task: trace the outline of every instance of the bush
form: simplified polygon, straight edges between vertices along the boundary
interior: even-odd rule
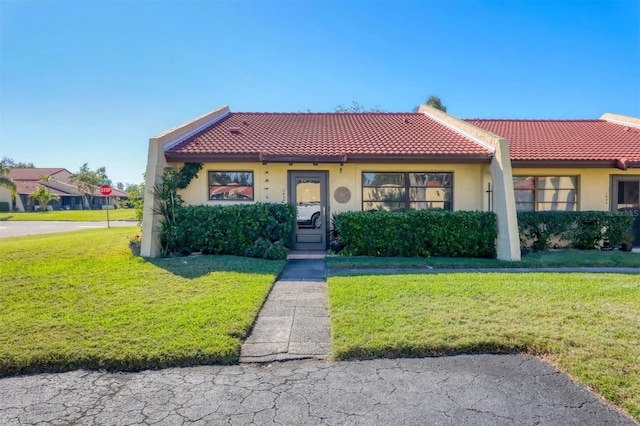
[[[342,253],[349,255],[361,255],[387,257],[399,256],[408,257],[418,256],[469,257],[496,257],[495,241],[498,233],[495,213],[464,211],[455,212],[418,210],[420,211],[389,212],[383,211],[359,212],[346,212],[335,215],[334,224],[340,243],[344,248]]]
[[[569,241],[571,246],[580,249],[600,249],[602,242],[606,240],[614,244],[619,243],[623,235],[631,229],[634,217],[613,212],[594,211],[572,212],[518,212],[518,223],[521,245],[529,246],[535,250],[544,250],[549,247],[551,238],[561,241]]]
[[[175,238],[169,241],[169,250],[174,253],[189,253],[197,251],[207,254],[224,254],[282,259],[286,257],[286,242],[290,239],[294,212],[292,206],[285,204],[257,203],[248,205],[200,206],[181,206],[176,209],[175,217],[176,221]]]

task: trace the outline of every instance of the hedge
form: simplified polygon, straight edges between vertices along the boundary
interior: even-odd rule
[[[356,212],[346,212],[335,215],[333,219],[334,231],[343,250],[342,254],[388,257],[400,256],[405,257],[423,256],[464,257],[486,257],[491,258],[496,256],[497,223],[495,214],[490,212],[462,211],[457,212],[418,210],[416,211],[390,212],[384,211]]]
[[[286,258],[287,246],[291,235],[294,212],[289,204],[257,203],[251,204],[216,206],[182,206],[177,208],[175,216],[176,227],[174,240],[169,243],[170,252],[181,253],[201,252],[205,254],[227,254],[232,255],[273,258]]]
[[[603,242],[607,241],[615,245],[622,241],[624,235],[630,232],[634,218],[635,217],[614,212],[593,211],[571,212],[545,211],[547,212],[518,212],[518,223],[521,245],[525,247],[530,247],[535,250],[543,250],[549,247],[553,238],[559,241],[568,241],[572,247],[580,249],[600,249]]]

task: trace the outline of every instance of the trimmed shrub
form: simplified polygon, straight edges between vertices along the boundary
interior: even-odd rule
[[[175,216],[176,222],[175,239],[169,243],[170,251],[174,253],[189,253],[197,251],[207,254],[224,254],[244,256],[275,258],[286,258],[286,242],[290,240],[294,212],[292,206],[285,204],[258,203],[251,204],[216,206],[182,206],[177,209]]]
[[[631,229],[634,217],[614,212],[593,211],[569,212],[545,211],[547,212],[518,212],[518,223],[521,245],[529,247],[535,250],[544,250],[548,248],[552,239],[556,239],[560,241],[568,241],[572,247],[580,249],[592,249],[600,250],[602,241],[608,241],[614,244],[619,243],[623,235]]]
[[[463,257],[496,257],[495,241],[497,236],[497,224],[495,214],[490,212],[462,211],[455,212],[418,210],[416,211],[390,212],[384,211],[358,212],[347,212],[336,214],[333,221],[340,244],[344,247],[342,253],[348,255],[361,255],[385,257],[401,256],[406,257],[422,256]]]

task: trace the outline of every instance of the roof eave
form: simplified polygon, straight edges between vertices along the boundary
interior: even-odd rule
[[[317,156],[311,155],[287,155],[256,153],[236,154],[217,154],[213,153],[205,154],[172,153],[168,152],[164,154],[167,162],[199,163],[226,162],[251,162],[274,163],[311,163],[342,164],[347,162],[354,163],[401,163],[405,162],[418,163],[473,163],[478,164],[491,162],[492,154],[364,154],[322,155]]]
[[[517,160],[511,159],[512,168],[611,168],[622,169],[619,164],[619,160]],[[626,168],[635,168],[640,167],[640,162],[626,162]]]

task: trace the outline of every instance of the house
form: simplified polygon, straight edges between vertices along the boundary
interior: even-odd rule
[[[346,211],[380,209],[427,209],[495,211],[498,221],[497,255],[499,259],[520,260],[520,252],[516,211],[521,210],[610,210],[629,209],[629,214],[637,214],[638,194],[637,188],[640,183],[640,119],[606,114],[597,120],[462,120],[423,104],[416,113],[233,113],[225,106],[150,139],[145,187],[151,188],[159,181],[166,165],[179,168],[185,163],[202,163],[203,167],[195,180],[180,194],[186,203],[212,205],[229,203],[282,202],[294,205],[298,214],[292,243],[294,249],[327,249],[330,214]],[[153,212],[154,198],[145,196],[142,255],[154,257],[160,253],[156,231],[159,218]]]
[[[109,197],[102,196],[97,188],[91,198],[89,207],[75,184],[70,181],[72,173],[63,168],[11,168],[8,177],[15,182],[17,189],[17,196],[11,203],[11,195],[9,190],[5,188],[0,188],[0,201],[9,202],[12,210],[23,211],[32,211],[38,209],[38,202],[29,196],[34,193],[37,188],[41,186],[48,188],[50,192],[60,197],[59,201],[53,201],[49,204],[53,209],[80,210],[86,208],[100,209],[105,205],[114,205],[118,198],[129,198],[127,193],[114,189]]]

